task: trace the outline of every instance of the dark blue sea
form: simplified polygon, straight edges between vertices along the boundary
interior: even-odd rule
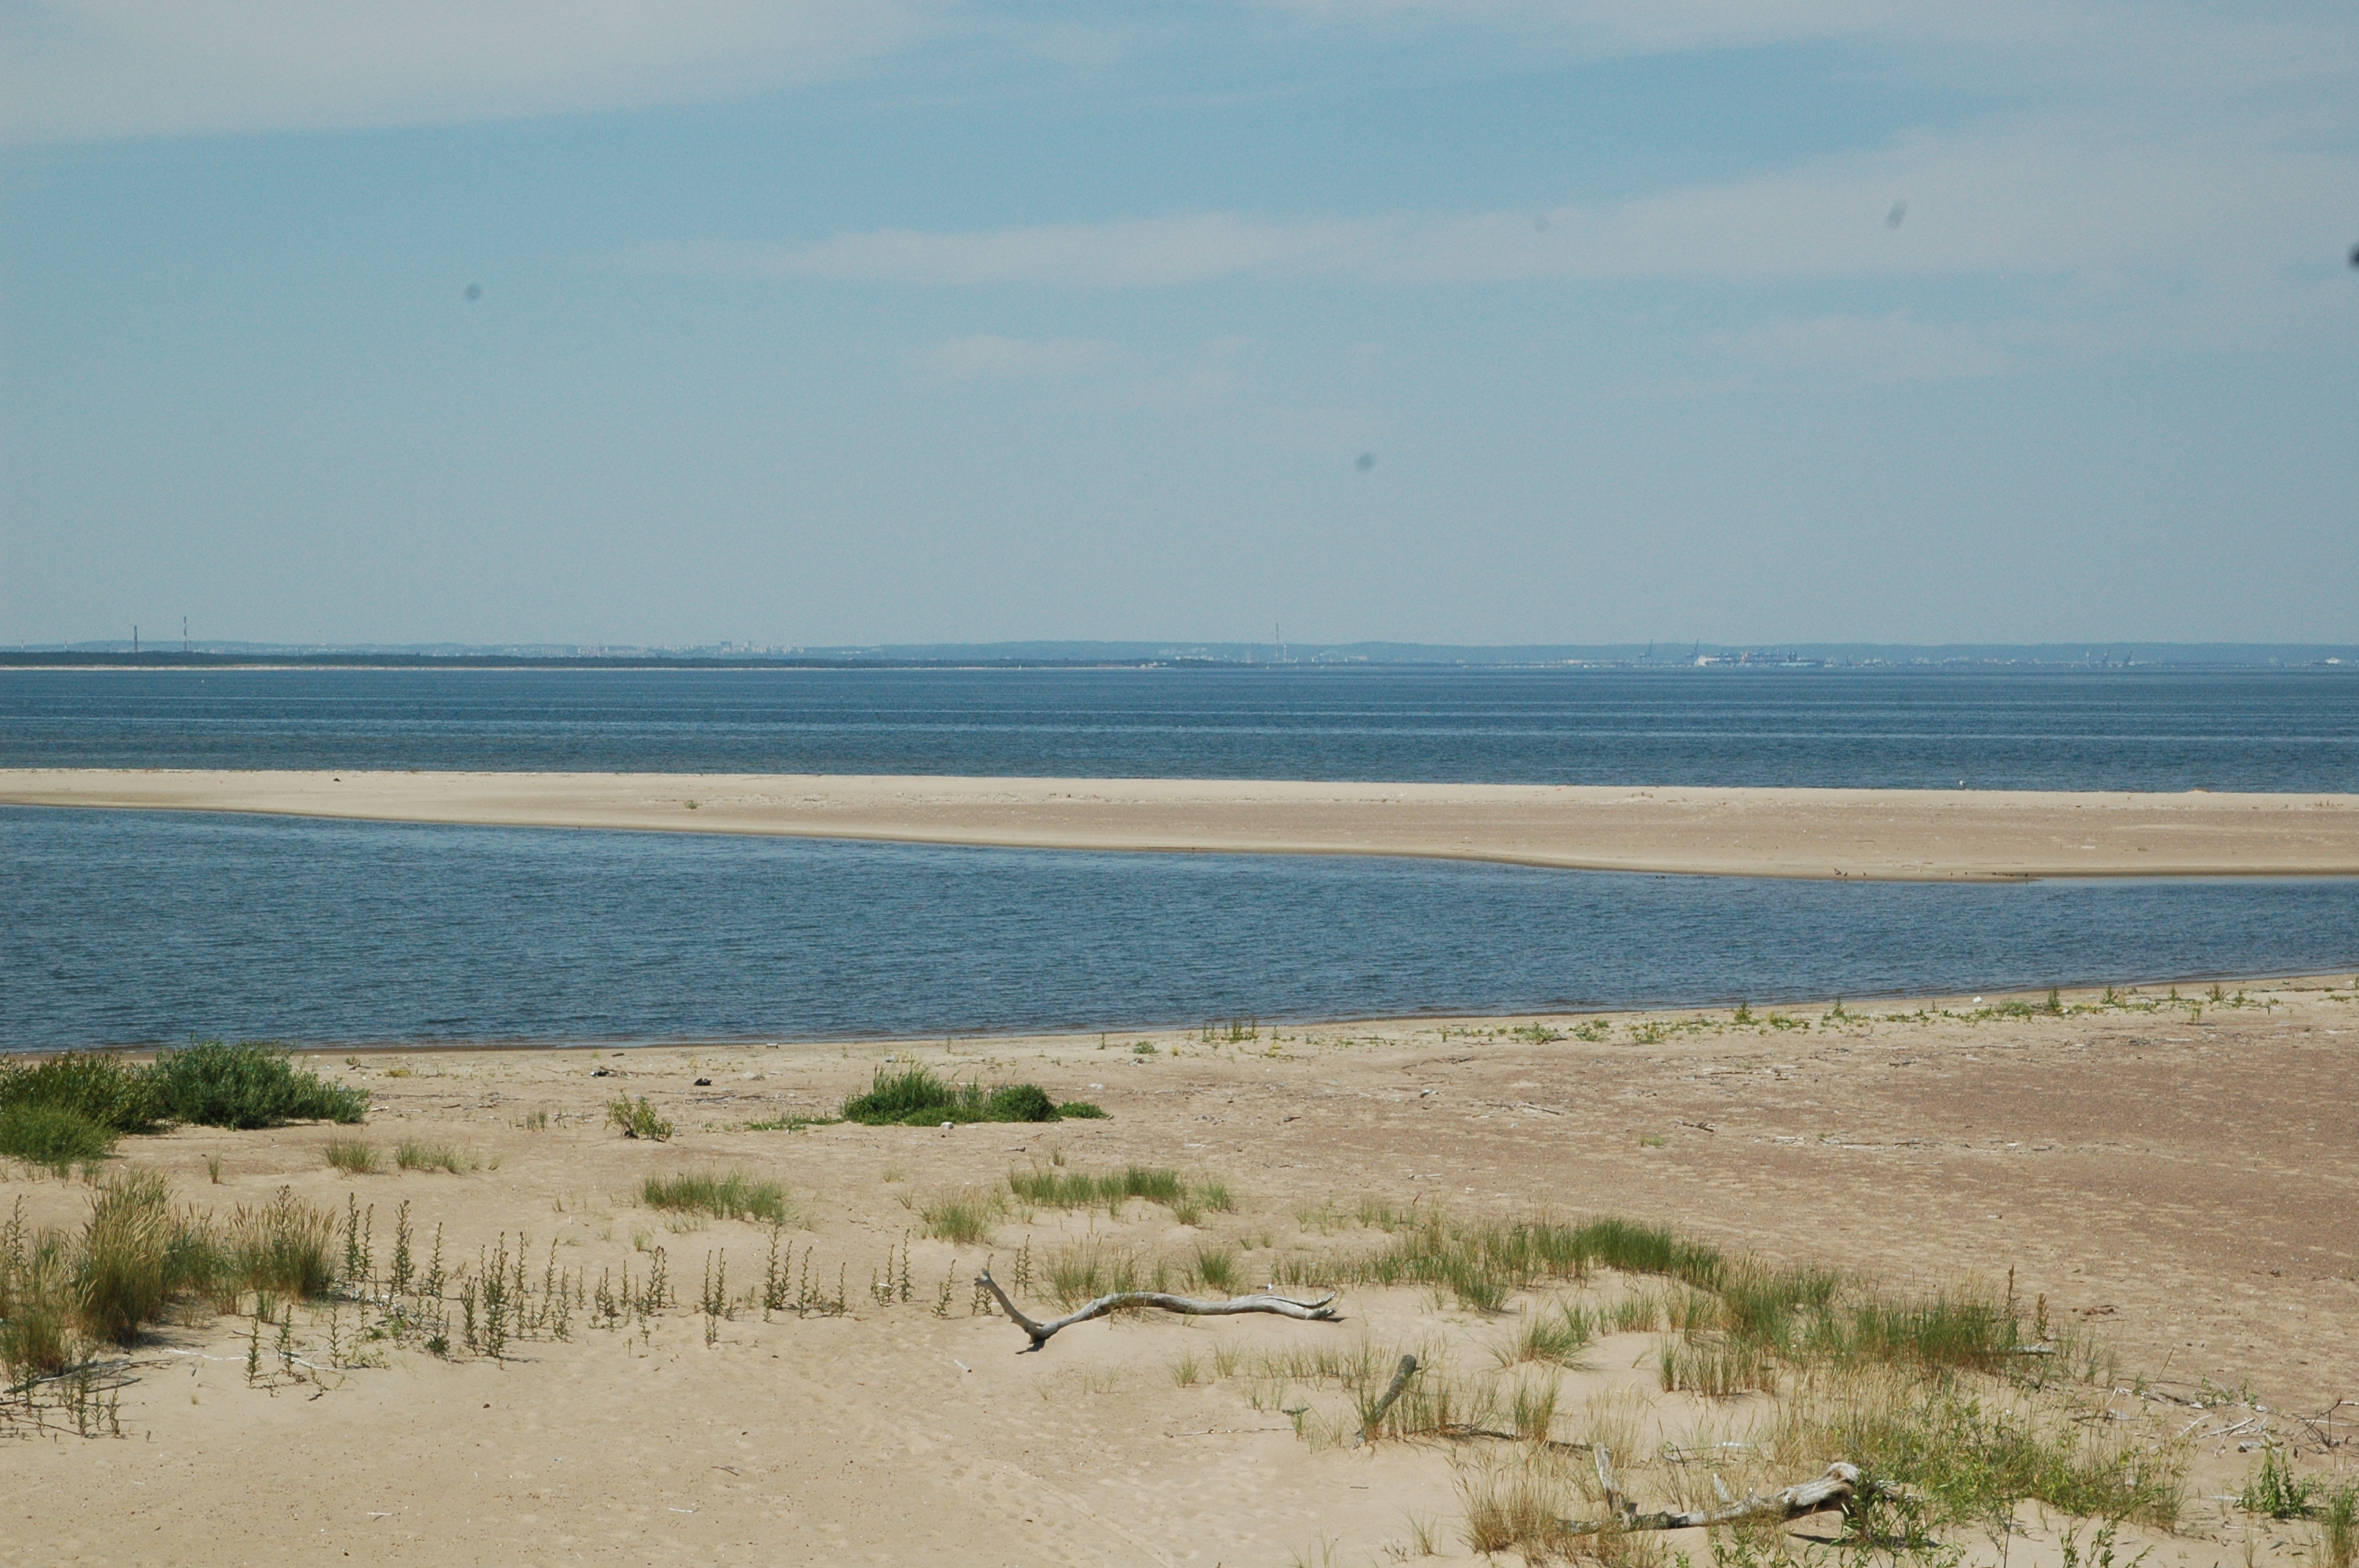
[[[1417,670],[1264,666],[1221,669],[931,671],[0,671],[0,766],[740,772],[2031,789],[2332,791],[2359,781],[2359,668],[2286,670]]]
[[[889,1037],[1386,1015],[1799,1000],[2359,968],[2359,885],[2339,881],[1879,884],[1635,876],[1408,860],[1086,853],[0,808],[0,1049],[259,1036],[320,1043]],[[2359,684],[2326,672],[1365,672],[1269,670],[1224,672],[0,672],[0,765],[712,770],[2099,788],[2350,790],[2359,777]]]

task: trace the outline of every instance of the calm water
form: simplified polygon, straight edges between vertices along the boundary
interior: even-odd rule
[[[267,1035],[310,1041],[790,1038],[1185,1024],[1237,1013],[1276,1019],[1821,998],[2351,968],[2359,962],[2359,896],[2350,883],[2307,881],[1929,886],[1621,876],[1432,862],[1317,858],[1134,856],[0,808],[0,903],[10,914],[0,959],[0,1047]]]
[[[1568,671],[1261,669],[1171,671],[804,672],[0,671],[0,765],[712,771],[1120,776],[2082,789],[2326,791],[2359,788],[2359,670]]]

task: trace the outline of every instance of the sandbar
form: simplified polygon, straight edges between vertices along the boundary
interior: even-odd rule
[[[0,769],[0,805],[246,813],[399,822],[712,833],[1104,851],[1359,855],[1451,859],[1627,872],[1828,879],[1985,881],[2058,877],[2359,876],[2359,795],[1599,786],[1287,781],[746,774]]]

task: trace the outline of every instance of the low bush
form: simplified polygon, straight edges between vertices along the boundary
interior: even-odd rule
[[[112,1152],[115,1140],[111,1130],[68,1107],[41,1104],[25,1104],[0,1109],[0,1154],[49,1167],[62,1173],[78,1164],[103,1160]]]
[[[36,1107],[69,1111],[97,1127],[115,1135],[153,1132],[168,1119],[153,1069],[113,1054],[68,1052],[33,1063],[0,1063],[0,1112]]]
[[[625,1138],[661,1141],[669,1141],[675,1130],[674,1124],[658,1114],[644,1096],[635,1101],[625,1095],[612,1101],[608,1107],[608,1123],[620,1129]]]
[[[1095,1118],[1105,1115],[1102,1108],[1082,1102],[1057,1103],[1035,1083],[1018,1083],[986,1088],[975,1083],[951,1084],[924,1066],[915,1066],[895,1074],[877,1068],[869,1091],[846,1098],[842,1108],[843,1119],[875,1126],[991,1122],[1047,1122],[1065,1117]]]
[[[310,1070],[295,1068],[286,1048],[265,1042],[205,1042],[182,1050],[160,1052],[152,1069],[162,1113],[179,1121],[239,1130],[268,1129],[301,1119],[358,1124],[366,1113],[367,1095],[360,1089],[330,1084]]]

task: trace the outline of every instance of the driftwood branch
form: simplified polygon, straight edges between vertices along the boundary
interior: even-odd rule
[[[1836,1461],[1820,1477],[1788,1487],[1767,1497],[1752,1494],[1717,1509],[1641,1513],[1616,1483],[1607,1451],[1601,1445],[1593,1451],[1599,1480],[1613,1518],[1602,1520],[1561,1520],[1557,1528],[1568,1535],[1595,1534],[1611,1530],[1642,1531],[1717,1527],[1758,1519],[1790,1519],[1833,1509],[1848,1510],[1864,1491],[1875,1487],[1875,1483],[1864,1483],[1856,1466]]]
[[[1156,1292],[1124,1292],[1106,1294],[1061,1317],[1046,1322],[1036,1321],[1018,1309],[986,1268],[975,1281],[992,1293],[1011,1320],[1030,1337],[1027,1351],[1037,1351],[1061,1329],[1125,1309],[1147,1307],[1189,1315],[1228,1315],[1248,1314],[1270,1314],[1309,1321],[1334,1320],[1333,1292],[1311,1303],[1265,1293],[1231,1298],[1223,1301],[1204,1301]]]

